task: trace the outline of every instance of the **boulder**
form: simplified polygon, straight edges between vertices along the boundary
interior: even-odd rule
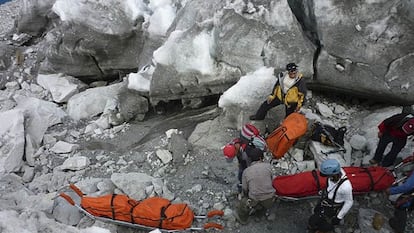
[[[349,2],[345,4],[341,2],[331,2],[327,5],[325,1],[316,1],[312,10],[314,21],[317,26],[318,37],[323,48],[317,60],[318,75],[315,81],[319,88],[326,88],[340,92],[377,100],[383,100],[396,103],[413,103],[412,86],[414,79],[412,75],[414,69],[412,65],[414,61],[414,49],[412,27],[413,14],[404,5],[413,5],[407,1],[394,0],[388,1],[376,0],[376,1]]]
[[[4,112],[0,113],[0,122],[7,122],[7,124],[1,124],[0,127],[0,174],[3,173],[16,172],[20,170],[23,164],[23,159],[25,143],[24,116],[23,111],[19,110],[11,110]]]

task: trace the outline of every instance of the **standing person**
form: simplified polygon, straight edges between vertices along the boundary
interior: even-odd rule
[[[407,142],[407,137],[414,134],[414,116],[410,114],[406,113],[401,113],[392,116],[388,118],[381,122],[378,126],[379,130],[378,134],[379,140],[373,159],[369,160],[370,164],[375,165],[382,164],[380,165],[384,167],[388,167],[394,164],[396,158],[399,153],[405,146]],[[389,143],[393,143],[391,149],[386,156],[383,155],[386,148]]]
[[[268,96],[266,101],[263,102],[257,111],[255,115],[250,116],[250,120],[263,120],[266,116],[267,112],[272,108],[281,104],[285,104],[285,117],[294,112],[299,110],[304,102],[307,89],[305,82],[302,77],[303,75],[297,71],[298,66],[294,63],[290,63],[286,65],[286,72],[282,72],[277,75],[277,81],[273,89],[272,94]]]
[[[387,195],[402,194],[397,200],[395,204],[394,216],[389,219],[389,225],[393,228],[396,233],[403,233],[405,229],[406,225],[407,217],[407,213],[413,209],[414,205],[414,171],[410,176],[402,185],[391,187],[386,190]]]
[[[252,162],[251,166],[247,167],[244,171],[242,177],[242,186],[244,197],[240,202],[235,215],[236,219],[242,224],[246,224],[248,220],[249,215],[253,213],[256,210],[262,209],[266,210],[266,216],[273,204],[275,195],[275,191],[272,185],[273,177],[270,164],[263,162],[263,151],[258,148],[252,148],[247,151],[250,158]]]
[[[316,232],[329,232],[334,230],[334,225],[338,225],[351,208],[353,204],[352,186],[346,175],[345,171],[340,166],[339,162],[334,159],[328,159],[321,164],[320,171],[320,175],[324,177],[328,177],[327,184],[327,188],[322,193],[320,201],[314,210],[314,214],[310,218],[308,224],[309,230]]]

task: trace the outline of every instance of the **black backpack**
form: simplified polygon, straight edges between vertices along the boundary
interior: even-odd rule
[[[311,134],[311,140],[317,141],[320,142],[325,145],[332,146],[343,147],[344,143],[344,137],[347,130],[346,127],[341,127],[337,129],[336,128],[329,125],[325,125],[319,122],[315,122],[312,127]]]

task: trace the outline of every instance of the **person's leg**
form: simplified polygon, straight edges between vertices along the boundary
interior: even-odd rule
[[[394,212],[394,216],[388,220],[391,227],[395,230],[396,233],[403,233],[405,229],[406,225],[407,217],[407,209],[398,209],[396,208]]]
[[[276,98],[272,101],[273,102],[267,103],[267,101],[264,101],[259,108],[256,113],[256,114],[250,117],[251,120],[263,120],[266,116],[267,112],[272,108],[276,106],[281,104],[280,100]]]
[[[392,145],[391,149],[387,155],[384,158],[382,162],[382,166],[384,167],[388,167],[394,164],[396,158],[399,152],[403,149],[406,144],[406,139],[394,138],[392,138]]]
[[[248,198],[244,197],[239,203],[239,204],[235,213],[234,214],[237,220],[238,221],[242,224],[247,224],[248,219],[250,210],[249,204],[248,203],[250,202]]]
[[[297,107],[297,103],[293,104],[291,104],[290,107],[289,107],[285,105],[285,118],[292,113],[295,112],[295,111]]]
[[[270,198],[259,202],[259,204],[265,211],[265,216],[269,216],[270,215],[270,211],[274,203],[275,198]]]
[[[239,182],[237,186],[238,192],[241,193],[242,191],[242,174],[244,170],[241,165],[239,165],[238,176],[238,180]]]
[[[334,231],[334,226],[328,222],[327,221],[325,218],[317,214],[315,214],[311,216],[308,221],[308,230],[310,230],[314,232],[329,232]]]
[[[376,149],[375,154],[372,160],[374,160],[373,162],[379,163],[382,161],[383,155],[384,152],[387,146],[392,140],[391,136],[387,133],[384,133],[379,139],[379,141]]]

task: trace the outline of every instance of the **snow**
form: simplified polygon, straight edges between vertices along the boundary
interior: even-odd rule
[[[169,0],[151,0],[149,6],[153,13],[150,17],[149,22],[148,32],[150,33],[150,36],[158,35],[159,36],[164,36],[175,18],[176,14],[176,12],[175,8],[171,5],[171,1]]]
[[[275,82],[275,76],[273,76],[273,68],[263,67],[252,73],[249,73],[245,76],[241,77],[239,81],[233,86],[224,92],[220,98],[218,103],[219,107],[224,108],[234,105],[238,105],[242,108],[246,108],[251,105],[252,102],[257,103],[261,103],[265,98],[271,91]]]
[[[149,36],[165,36],[168,29],[176,16],[176,10],[172,0],[103,0],[97,1],[75,0],[56,0],[53,9],[63,21],[82,23],[102,32],[112,34],[127,32],[131,28],[122,23],[127,22],[132,25],[139,17],[144,16],[147,20]],[[173,31],[169,36],[163,46],[156,50],[153,55],[154,61],[159,64],[174,66],[178,72],[188,72],[197,71],[203,74],[214,74],[214,61],[211,55],[215,44],[211,31],[201,31],[195,36],[186,31]],[[248,73],[240,78],[237,83],[224,92],[217,103],[219,107],[225,109],[232,106],[238,106],[242,108],[257,107],[271,91],[276,80],[272,67],[261,67],[255,71]],[[0,210],[0,231],[6,233],[19,232],[25,233],[48,232],[101,233],[109,233],[109,230],[94,226],[89,228],[81,229],[58,223],[49,218],[42,212],[23,210],[18,212],[14,210]],[[389,107],[380,109],[367,115],[361,116],[362,124],[358,130],[368,141],[368,150],[373,153],[377,144],[377,125],[384,119],[394,114],[401,112],[401,107]],[[39,140],[43,138],[43,134],[47,127],[59,123],[66,113],[56,110],[55,115],[46,117],[35,111],[30,120],[26,122],[26,130],[28,135],[32,132]],[[142,92],[149,92],[154,66],[147,66],[136,73],[128,74],[128,88]],[[286,8],[287,1],[280,1],[275,3],[266,20],[272,21],[274,25],[286,25],[294,19],[290,13],[281,11]],[[15,97],[19,109],[29,109],[42,110],[48,113],[52,111],[48,107],[55,109],[58,105],[41,101],[36,101],[31,98]],[[167,150],[158,150],[157,156],[165,163],[169,163],[172,157]],[[374,35],[384,31],[384,22],[380,21],[370,26]],[[320,116],[305,108],[306,117],[320,120]],[[98,105],[96,101],[91,101],[91,97],[86,96],[84,100],[78,102],[87,107],[87,102],[93,102],[94,106]],[[320,0],[318,8],[323,8],[329,5],[330,1]],[[121,5],[118,9],[122,9],[122,12],[107,10],[115,4]],[[405,83],[401,88],[409,89],[411,83]],[[145,173],[139,178],[133,178],[129,172],[131,180],[141,180]],[[109,96],[108,89],[102,89],[105,96]],[[407,150],[413,150],[412,144],[408,144]],[[233,4],[240,4],[243,0],[236,0]],[[47,125],[41,125],[39,121],[47,121]],[[86,113],[91,107],[80,112]],[[121,177],[120,182],[128,179]],[[202,187],[199,183],[193,187]],[[72,160],[65,160],[66,165]],[[7,119],[2,122],[13,122]],[[118,179],[117,174],[112,179]],[[181,1],[183,5],[188,1]],[[126,175],[121,172],[119,176]],[[85,158],[85,163],[90,164]],[[0,129],[8,125],[4,124]],[[122,157],[119,161],[125,161]],[[121,15],[125,17],[116,18]],[[405,155],[411,153],[400,153]]]
[[[137,73],[130,73],[128,76],[128,88],[131,89],[144,92],[149,92],[150,88],[150,80],[145,78],[141,75]]]
[[[150,90],[150,85],[152,77],[155,67],[151,65],[147,65],[142,68],[138,73],[130,73],[127,78],[128,78],[128,88],[134,90],[136,90],[142,92],[149,92]]]
[[[179,72],[183,72],[198,71],[202,74],[213,74],[214,61],[210,54],[211,49],[214,44],[213,36],[209,32],[205,31],[200,32],[200,33],[192,38],[185,38],[185,32],[177,30],[171,33],[164,45],[159,48],[153,53],[154,61],[161,64],[174,66]],[[191,43],[185,43],[189,39]]]
[[[142,0],[129,0],[125,1],[109,0],[94,1],[74,0],[69,1],[63,0],[57,0],[53,6],[52,10],[58,15],[62,21],[73,22],[86,25],[100,32],[108,34],[123,34],[130,31],[135,23],[134,23],[139,16],[144,16],[148,10],[145,4]],[[123,12],[119,10],[123,8]]]

